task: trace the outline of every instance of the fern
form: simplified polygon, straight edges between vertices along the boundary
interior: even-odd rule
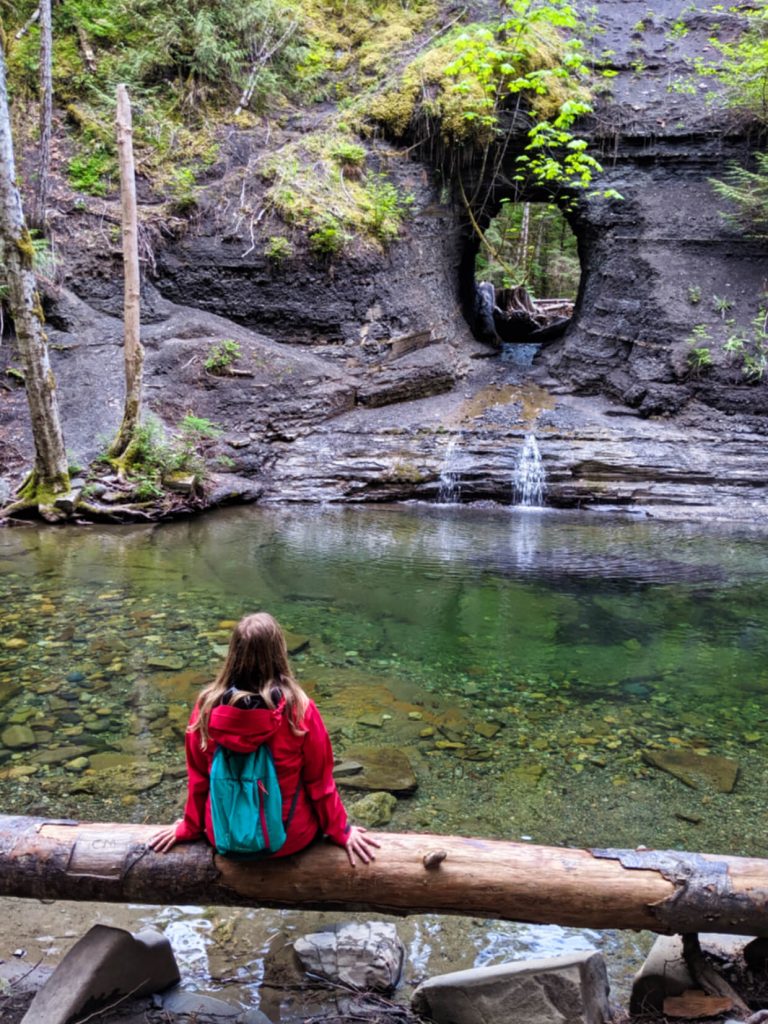
[[[717,194],[734,205],[733,212],[725,213],[726,217],[737,223],[751,235],[761,237],[768,235],[768,153],[755,153],[756,170],[751,171],[735,163],[728,166],[724,180],[709,179],[710,183]]]

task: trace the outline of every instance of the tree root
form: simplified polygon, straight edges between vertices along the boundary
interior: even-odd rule
[[[30,499],[22,498],[0,509],[0,519],[10,518],[18,513],[38,508],[36,501]]]
[[[93,522],[108,522],[119,523],[129,521],[156,522],[160,516],[129,505],[100,506],[79,498],[70,513],[61,512],[32,498],[22,498],[0,509],[0,523],[26,512],[35,512],[44,520],[54,523],[74,519],[81,515]]]
[[[752,1010],[741,997],[725,979],[721,977],[712,965],[705,957],[702,951],[697,933],[689,933],[682,936],[683,946],[683,957],[693,980],[708,994],[728,998],[732,1001],[732,1009],[746,1022],[752,1015]]]
[[[127,518],[148,521],[155,521],[157,517],[145,511],[132,506],[124,505],[117,505],[106,507],[96,505],[81,499],[76,503],[75,513],[84,513],[95,521],[105,521],[120,522]]]

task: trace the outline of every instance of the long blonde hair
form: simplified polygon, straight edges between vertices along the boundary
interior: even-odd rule
[[[235,704],[241,697],[258,695],[269,710],[277,707],[271,692],[276,687],[285,699],[289,723],[295,735],[303,735],[302,722],[309,703],[309,698],[293,676],[290,668],[285,637],[277,621],[269,613],[261,612],[245,616],[233,630],[224,663],[213,682],[201,691],[197,704],[198,715],[196,721],[187,730],[191,732],[200,731],[200,748],[207,749],[209,717],[214,707],[222,703],[228,690],[234,691],[228,698],[228,704]]]

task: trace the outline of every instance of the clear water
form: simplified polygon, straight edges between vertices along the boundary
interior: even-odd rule
[[[182,731],[195,694],[219,664],[231,620],[259,607],[271,610],[305,647],[293,664],[326,717],[338,754],[353,745],[397,746],[411,758],[420,786],[414,797],[399,801],[390,827],[581,845],[646,845],[765,855],[764,800],[768,776],[768,540],[763,530],[714,531],[697,526],[529,510],[402,506],[321,510],[282,508],[234,510],[163,527],[67,530],[23,528],[0,531],[0,768],[4,811],[126,820],[169,820],[184,800]],[[727,757],[739,763],[735,790],[726,794],[700,779],[695,789],[645,763],[646,752],[671,749]],[[380,729],[358,721],[378,714]]]

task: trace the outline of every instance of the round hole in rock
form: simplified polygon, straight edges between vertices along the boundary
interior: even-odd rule
[[[505,355],[518,361],[529,362],[540,345],[557,339],[563,334],[572,317],[582,275],[576,237],[562,211],[553,203],[501,200],[497,214],[487,222],[482,239],[475,245],[470,323],[477,339],[501,349]]]

